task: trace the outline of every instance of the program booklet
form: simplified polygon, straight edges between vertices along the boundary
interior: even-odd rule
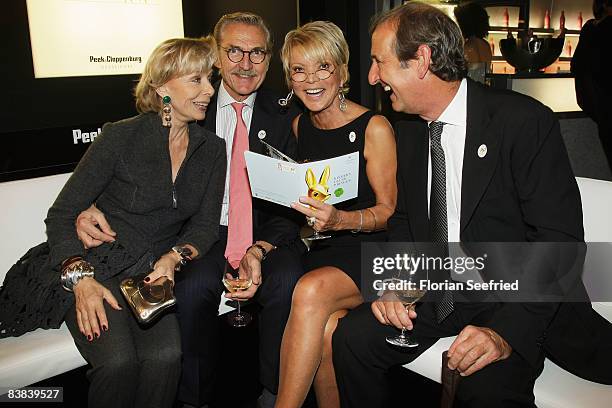
[[[357,152],[324,160],[302,163],[297,163],[286,156],[279,158],[270,157],[246,150],[245,155],[251,191],[254,198],[258,198],[289,207],[291,203],[298,202],[300,196],[308,196],[314,199],[333,205],[357,197],[358,191],[359,165],[359,153]]]

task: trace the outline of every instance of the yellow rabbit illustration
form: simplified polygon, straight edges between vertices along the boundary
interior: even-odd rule
[[[330,175],[330,167],[326,166],[322,173],[318,183],[316,182],[316,178],[311,168],[307,169],[306,175],[305,179],[308,186],[308,197],[312,198],[321,202],[325,201],[330,197],[329,190],[327,183],[329,179]]]

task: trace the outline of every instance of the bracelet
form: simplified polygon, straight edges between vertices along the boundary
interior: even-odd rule
[[[361,210],[358,210],[360,217],[359,228],[357,229],[352,229],[351,232],[356,234],[362,231],[363,223],[363,210],[359,209]]]
[[[376,231],[377,225],[377,221],[375,213],[370,209],[372,208],[367,208],[364,210],[366,210],[372,214],[374,222],[374,226],[371,231],[373,232]]]
[[[187,262],[192,260],[192,256],[193,254],[192,250],[188,247],[184,246],[175,246],[171,248],[171,250],[179,255],[180,259],[180,264],[184,266]]]
[[[83,260],[83,257],[79,255],[74,255],[76,256],[71,256],[63,261],[61,264],[60,270],[62,271],[68,266],[74,262]]]
[[[186,264],[188,262],[192,260],[192,256],[193,252],[192,251],[189,247],[183,246],[175,246],[171,248],[171,251],[179,255],[180,259],[179,263],[175,265],[175,270],[176,272],[180,271],[181,267],[182,266]]]
[[[86,277],[94,278],[94,267],[87,262],[81,259],[81,262],[74,262],[67,266],[62,269],[61,280],[62,287],[67,291],[72,292],[75,285],[82,279]]]

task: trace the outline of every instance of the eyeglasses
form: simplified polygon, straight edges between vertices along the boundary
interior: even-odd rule
[[[227,48],[221,47],[227,54],[229,60],[234,63],[238,63],[242,61],[245,54],[249,54],[249,60],[254,64],[258,64],[262,63],[266,59],[267,51],[261,48],[255,48],[249,51],[245,51],[238,47],[231,47]]]
[[[309,75],[313,74],[320,80],[324,80],[329,78],[335,71],[335,67],[330,68],[323,68],[319,69],[314,72],[306,73],[308,72],[295,72],[291,74],[291,79],[295,82],[303,82],[308,79]]]

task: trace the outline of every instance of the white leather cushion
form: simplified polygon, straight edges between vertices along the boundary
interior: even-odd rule
[[[4,338],[0,342],[0,387],[23,387],[87,364],[75,346],[73,339],[64,323],[59,329],[49,330],[38,329],[19,337]]]

